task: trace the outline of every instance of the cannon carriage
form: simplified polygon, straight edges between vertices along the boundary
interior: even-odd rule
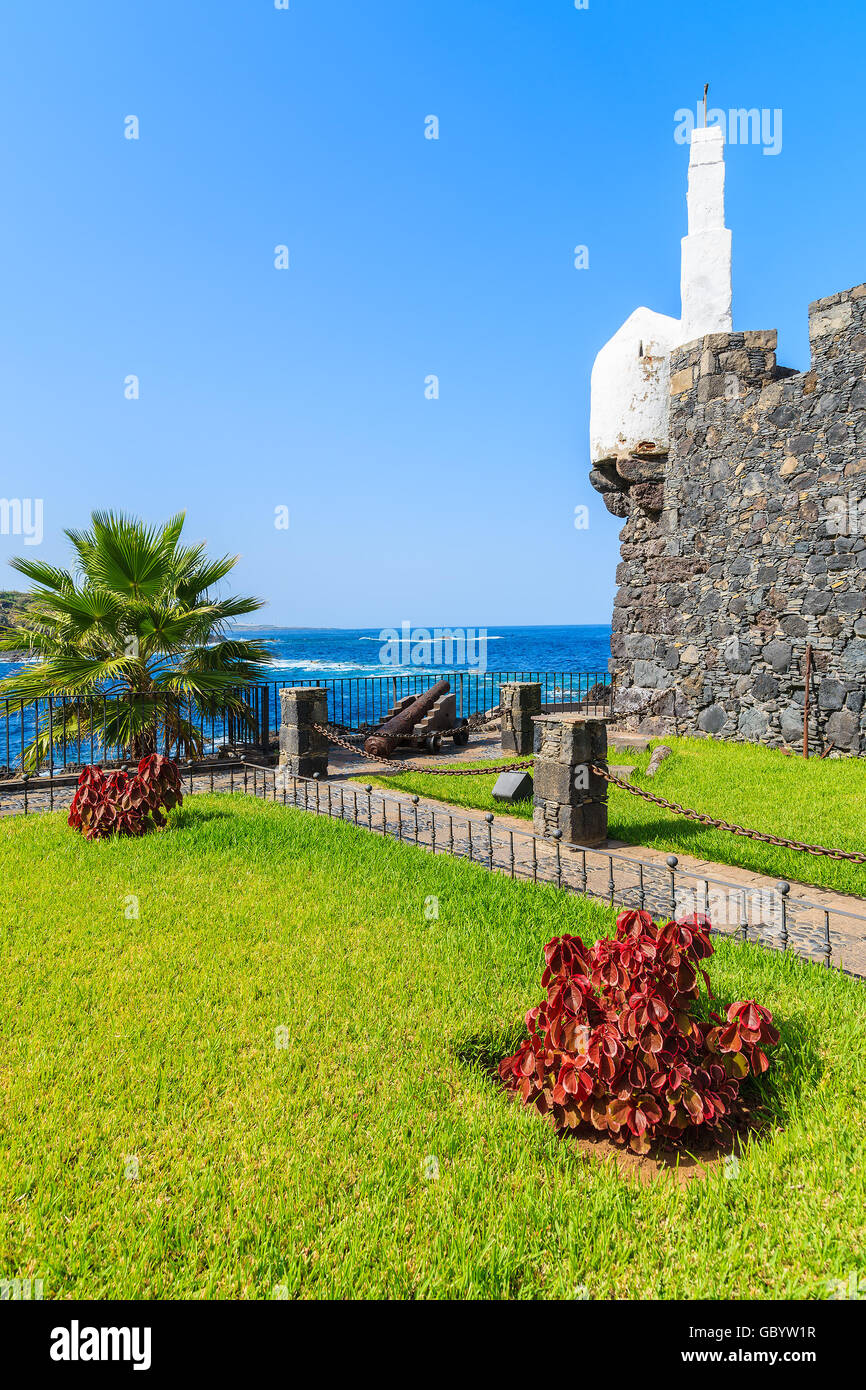
[[[420,694],[403,697],[388,712],[378,729],[365,740],[364,750],[369,756],[389,757],[400,747],[437,752],[441,747],[443,736],[449,736],[455,746],[465,746],[469,740],[468,719],[457,717],[456,706],[456,695],[450,691],[448,680],[441,680]]]

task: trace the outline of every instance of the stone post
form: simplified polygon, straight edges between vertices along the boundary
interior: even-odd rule
[[[536,835],[547,836],[559,829],[564,843],[586,846],[598,846],[607,840],[607,781],[589,769],[590,764],[607,765],[607,722],[569,712],[560,712],[535,716],[534,812],[533,825]]]
[[[500,685],[501,726],[501,752],[524,755],[533,753],[534,741],[533,717],[541,713],[541,684],[532,682],[509,682]]]
[[[328,721],[327,690],[320,687],[288,688],[280,690],[281,714],[279,766],[291,775],[301,777],[328,776],[328,743],[326,738],[312,727],[313,723],[325,725]]]

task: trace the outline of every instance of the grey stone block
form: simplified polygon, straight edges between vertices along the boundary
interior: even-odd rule
[[[698,720],[698,727],[706,732],[714,734],[721,732],[727,722],[728,717],[725,708],[716,702],[700,713]]]
[[[590,802],[581,807],[566,807],[554,802],[535,805],[532,828],[537,835],[550,837],[554,830],[560,831],[563,844],[591,847],[605,843],[607,839],[607,805]]]
[[[589,769],[592,764],[607,766],[607,731],[605,721],[588,719],[568,713],[543,715],[536,718],[536,760],[534,768],[534,824],[537,834],[549,835],[558,829],[566,843],[589,845],[601,843],[607,838],[607,781]]]
[[[576,791],[575,782],[580,768],[585,769],[585,775],[580,773],[580,782],[589,781],[588,765],[549,761],[537,757],[534,767],[534,775],[536,794],[540,799],[554,801],[564,805],[575,804],[586,797],[586,791],[580,792]]]
[[[783,740],[787,743],[795,743],[803,737],[803,709],[793,705],[782,710],[780,716],[780,727]]]
[[[319,687],[284,688],[280,692],[281,712],[281,723],[292,725],[301,725],[315,722],[326,724],[328,719],[327,690]]]
[[[748,741],[759,741],[767,733],[769,726],[769,720],[767,714],[759,708],[749,708],[741,712],[738,722],[738,729]]]
[[[830,711],[841,710],[845,701],[845,688],[838,680],[825,679],[820,682],[818,690],[818,702],[820,708]]]
[[[532,775],[527,772],[506,772],[500,774],[494,784],[492,791],[493,799],[506,802],[512,802],[524,800],[533,795],[534,784]]]
[[[762,653],[763,659],[771,666],[773,670],[780,674],[786,672],[790,666],[792,657],[792,649],[791,644],[777,640],[773,640],[763,647]]]
[[[282,724],[280,729],[279,736],[279,743],[280,753],[292,756],[327,753],[329,745],[325,737],[309,726],[299,726]]]
[[[767,673],[759,672],[752,682],[752,692],[757,699],[775,699],[779,692],[779,681]]]
[[[280,690],[281,716],[279,766],[290,775],[298,777],[328,777],[329,744],[326,737],[313,728],[313,724],[325,725],[328,720],[327,691],[316,686]]]
[[[537,682],[508,682],[500,685],[501,727],[501,748],[504,753],[528,754],[533,751],[534,738],[533,717],[541,711],[541,685]]]
[[[828,718],[825,731],[828,739],[833,741],[837,748],[843,749],[853,752],[858,752],[860,748],[859,719],[858,715],[847,709],[842,709],[831,714]]]

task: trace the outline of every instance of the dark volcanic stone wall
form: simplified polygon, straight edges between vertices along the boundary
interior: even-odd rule
[[[806,643],[815,649],[810,737],[820,750],[832,741],[840,752],[866,751],[866,284],[811,305],[809,315],[812,364],[810,372],[793,374],[775,365],[776,333],[711,334],[672,353],[670,447],[668,458],[622,459],[602,464],[592,476],[611,512],[625,516],[613,624],[611,668],[617,677],[617,710],[660,732],[703,733],[776,745],[802,742]]]

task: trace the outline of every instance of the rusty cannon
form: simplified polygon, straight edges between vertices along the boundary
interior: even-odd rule
[[[456,699],[447,680],[441,680],[420,694],[404,697],[388,712],[379,728],[365,740],[364,751],[371,756],[388,758],[400,745],[435,752],[441,747],[443,732],[447,732],[456,746],[465,746],[469,740],[468,720],[456,718]]]

